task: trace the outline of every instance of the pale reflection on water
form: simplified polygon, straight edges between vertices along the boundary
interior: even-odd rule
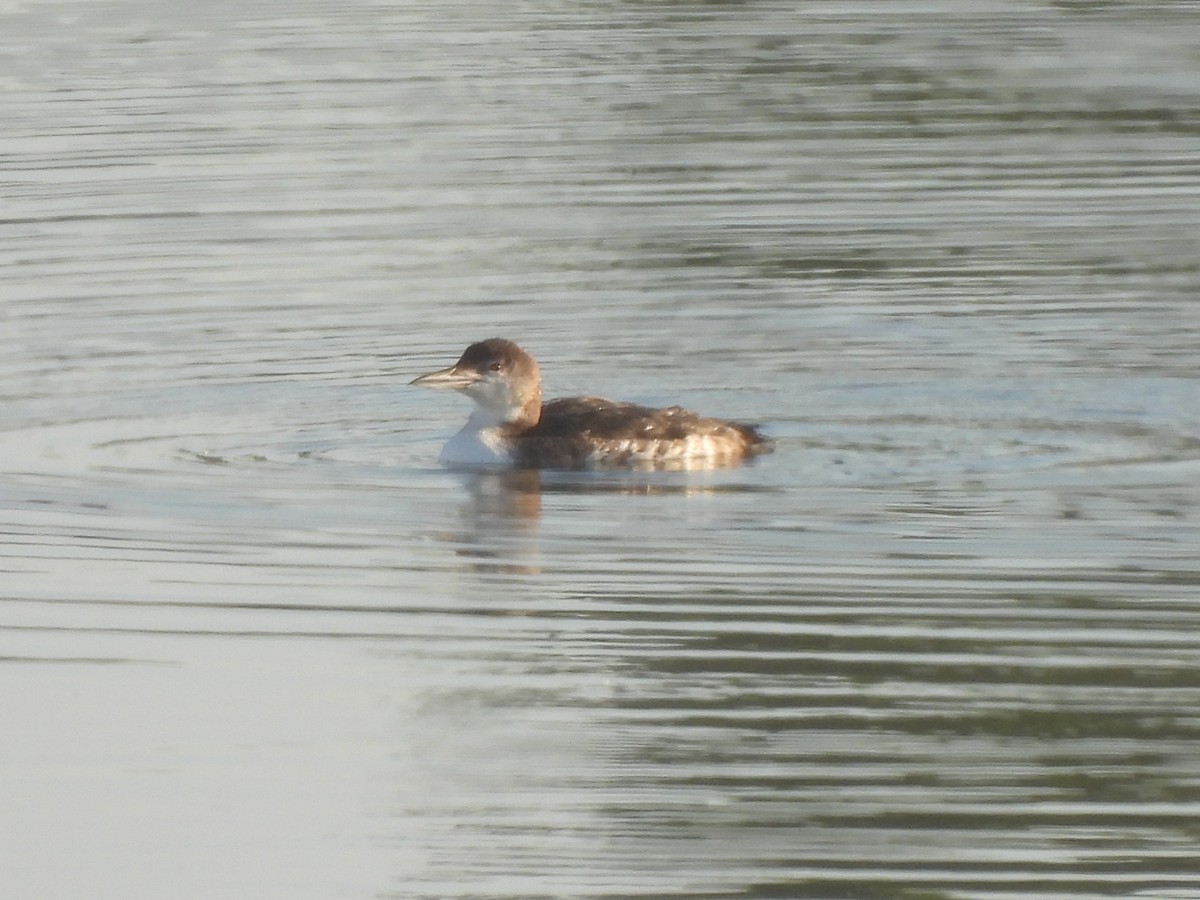
[[[8,897],[290,896],[1198,897],[1200,598],[1200,265],[1200,83],[1187,4],[1030,3],[375,5],[140,6],[66,1],[6,12],[5,118],[0,486],[0,853]],[[480,337],[516,337],[543,363],[548,396],[596,394],[763,423],[777,450],[748,466],[715,472],[447,473],[433,463],[465,409],[403,386]]]

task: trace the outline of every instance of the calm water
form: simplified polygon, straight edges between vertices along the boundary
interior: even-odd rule
[[[1200,69],[1193,2],[532,3],[26,2],[4,7],[0,233],[0,530],[0,861],[7,898],[92,897],[482,898],[699,896],[902,898],[1200,897]],[[450,363],[471,339],[515,337],[539,357],[552,395],[587,391],[761,422],[778,443],[774,455],[727,473],[467,478],[437,468],[438,446],[466,417],[466,401],[404,387],[413,374]]]

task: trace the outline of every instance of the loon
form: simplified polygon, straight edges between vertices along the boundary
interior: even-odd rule
[[[430,388],[459,390],[475,402],[466,426],[447,442],[438,460],[451,468],[505,466],[534,469],[641,468],[708,469],[735,464],[770,448],[767,441],[754,426],[703,417],[679,407],[653,408],[589,396],[542,401],[540,370],[534,358],[512,341],[494,338],[471,344],[453,366],[416,377],[410,384]]]

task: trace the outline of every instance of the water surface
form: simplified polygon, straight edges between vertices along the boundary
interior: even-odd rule
[[[140,4],[67,0],[6,8],[0,274],[3,319],[0,556],[0,852],[8,895],[347,897],[697,896],[951,898],[1200,897],[1200,648],[1200,73],[1188,3],[698,3]],[[777,450],[749,467],[715,473],[454,475],[436,467],[437,449],[467,414],[465,400],[405,388],[412,375],[451,363],[468,342],[495,334],[519,340],[540,359],[550,395],[588,392],[762,422]]]

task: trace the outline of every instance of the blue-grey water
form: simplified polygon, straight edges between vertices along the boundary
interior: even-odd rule
[[[577,2],[207,3],[32,0],[3,6],[0,112],[0,879],[4,898],[410,898],[648,897],[961,898],[1200,898],[1200,49],[1194,2]],[[729,472],[465,477],[438,468],[437,450],[468,413],[466,400],[405,387],[414,374],[451,363],[469,341],[495,335],[518,339],[540,359],[550,396],[588,392],[759,422],[777,443],[773,455]]]

